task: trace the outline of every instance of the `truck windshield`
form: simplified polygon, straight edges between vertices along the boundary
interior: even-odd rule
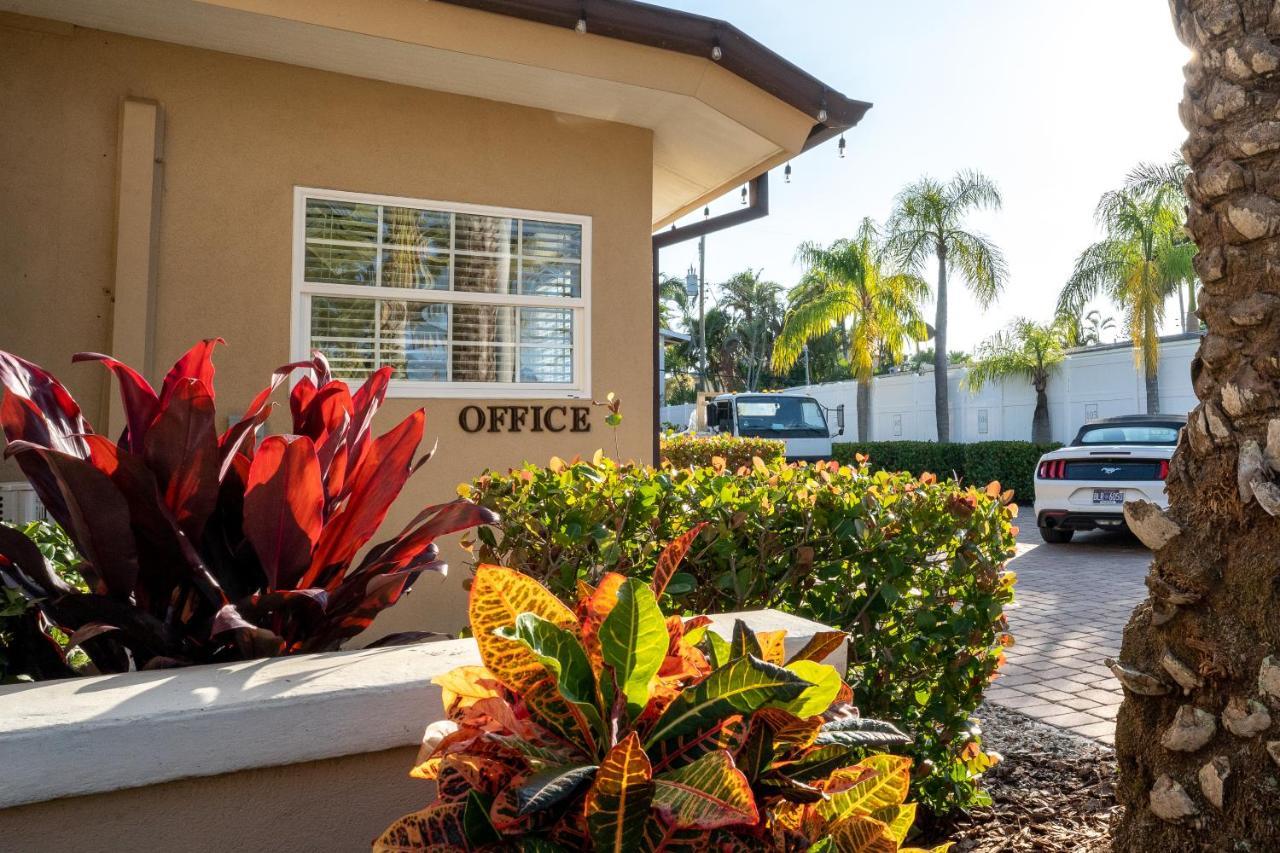
[[[780,436],[827,437],[828,431],[824,413],[816,401],[805,397],[771,396],[767,397],[741,397],[736,400],[738,433],[743,436]]]

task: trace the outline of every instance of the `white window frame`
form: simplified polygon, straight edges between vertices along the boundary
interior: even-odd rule
[[[569,309],[573,311],[573,383],[488,382],[440,382],[400,379],[390,381],[387,396],[407,398],[513,399],[590,399],[592,220],[589,216],[295,186],[292,259],[291,350],[293,360],[310,358],[311,297],[315,295],[416,301],[443,304],[492,304],[506,306]],[[377,286],[312,283],[304,281],[306,241],[306,199],[315,198],[389,206],[419,208],[456,214],[473,214],[579,225],[582,230],[580,297],[565,297],[390,288]],[[376,252],[381,263],[381,249]]]

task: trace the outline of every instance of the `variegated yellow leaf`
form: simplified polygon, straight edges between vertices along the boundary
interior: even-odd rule
[[[895,806],[890,806],[874,811],[871,816],[887,825],[891,836],[900,844],[904,841],[915,820],[917,804],[913,802]]]
[[[486,668],[481,666],[461,666],[432,679],[431,683],[441,687],[443,704],[448,714],[452,717],[452,712],[470,707],[482,699],[497,697],[496,681]]]
[[[838,853],[898,853],[898,844],[890,834],[888,826],[882,822],[864,815],[853,815],[831,825],[829,831],[833,849]]]
[[[654,787],[651,764],[640,743],[638,736],[633,732],[611,749],[598,769],[593,783],[586,796],[585,811],[587,824],[594,850],[604,853],[623,853],[642,849],[645,824],[654,794]]]
[[[748,780],[735,764],[727,751],[713,751],[693,762],[655,777],[654,805],[675,827],[709,829],[740,824],[753,825],[759,820],[756,803]]]
[[[373,842],[372,853],[423,853],[427,851],[468,850],[464,821],[467,802],[449,803],[435,803],[419,811],[403,816],[392,824]]]
[[[579,625],[576,616],[537,581],[514,570],[482,564],[473,579],[469,605],[470,624],[485,667],[504,685],[517,694],[522,693],[547,676],[547,670],[527,647],[520,643],[494,634],[498,629],[513,627],[520,613],[531,612],[560,627],[576,631]]]
[[[837,771],[829,778],[826,788],[829,798],[815,805],[815,809],[823,817],[832,822],[854,815],[869,815],[879,809],[903,803],[908,793],[910,777],[911,759],[901,756],[875,755],[867,758],[852,767]]]

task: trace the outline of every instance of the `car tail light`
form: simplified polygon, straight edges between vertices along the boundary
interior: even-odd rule
[[[1038,477],[1041,479],[1066,479],[1066,460],[1051,460],[1049,461],[1040,463],[1038,470]]]
[[[1161,460],[1159,468],[1158,479],[1163,480],[1167,479],[1169,472],[1169,460]]]

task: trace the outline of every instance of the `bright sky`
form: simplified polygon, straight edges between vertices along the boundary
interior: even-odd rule
[[[979,169],[997,182],[1005,198],[1002,211],[973,217],[972,227],[991,236],[1004,251],[1012,274],[996,307],[982,312],[964,289],[950,288],[949,348],[967,350],[1018,315],[1046,321],[1080,251],[1100,236],[1092,217],[1099,195],[1120,185],[1139,160],[1167,160],[1186,137],[1177,115],[1187,49],[1176,40],[1164,0],[965,0],[659,0],[665,5],[727,20],[845,95],[875,104],[848,136],[847,158],[839,160],[834,140],[795,159],[791,184],[784,184],[780,168],[771,177],[771,216],[707,238],[708,282],[718,282],[745,268],[762,268],[766,276],[791,287],[800,275],[792,260],[796,244],[850,236],[864,215],[884,223],[898,189],[925,173],[944,179],[963,168]],[[682,275],[697,258],[695,241],[663,250],[662,271]],[[739,206],[738,191],[711,205],[713,215]],[[1167,311],[1166,332],[1180,332],[1175,301]],[[1098,305],[1118,320],[1116,308]]]

